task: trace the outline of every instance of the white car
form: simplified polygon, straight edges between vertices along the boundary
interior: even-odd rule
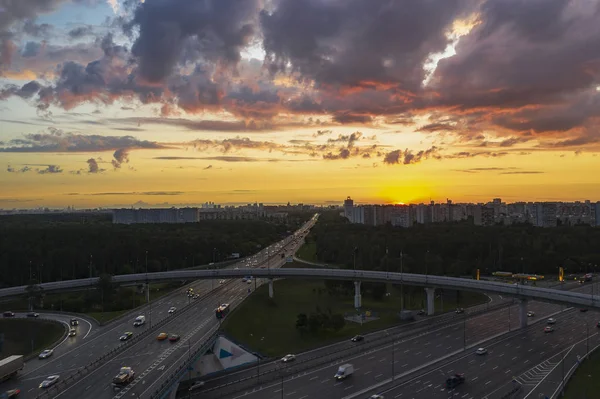
[[[556,322],[556,320],[552,318],[550,318],[547,320],[547,324],[555,324]]]
[[[384,399],[384,396],[383,395],[375,394],[373,395],[368,399]]]
[[[227,281],[223,279],[219,281],[219,284],[223,284]]]
[[[536,315],[535,314],[533,311],[528,311],[527,314],[528,317],[532,317]]]
[[[175,313],[176,309],[175,307],[171,307],[168,311],[169,314],[171,314]]]
[[[290,362],[295,360],[296,359],[295,355],[291,354],[289,354],[285,356],[280,360],[284,363]]]
[[[47,349],[45,350],[39,354],[38,358],[41,359],[45,359],[49,357],[53,354],[53,350],[51,349]]]
[[[58,375],[49,375],[41,384],[40,382],[39,388],[44,388],[42,389],[48,388],[57,383],[59,379],[60,376]]]
[[[474,352],[478,355],[484,355],[488,353],[487,349],[483,348],[478,348],[476,352]]]

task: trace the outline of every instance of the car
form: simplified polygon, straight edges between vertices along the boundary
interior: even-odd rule
[[[455,312],[456,314],[460,314],[464,313],[464,308],[457,308]]]
[[[550,318],[547,320],[547,324],[551,325],[556,323],[556,320],[554,318]]]
[[[369,397],[371,398],[368,399],[384,399],[384,396],[379,394],[375,394]]]
[[[193,299],[198,299],[200,296],[200,294],[194,294]]]
[[[48,388],[57,383],[60,377],[59,375],[51,375],[47,377],[46,378],[41,384],[40,382],[39,388],[45,389]]]
[[[536,314],[532,311],[528,311],[527,313],[527,317],[534,317],[535,315]]]
[[[20,393],[20,389],[12,389],[7,391],[3,394],[4,395],[0,394],[0,398],[3,399],[7,399],[17,397]]]
[[[15,317],[15,313],[11,311],[6,311],[3,313],[3,317]]]
[[[426,313],[424,309],[420,309],[422,310],[417,311],[417,315],[425,315]]]
[[[219,281],[219,284],[223,284],[227,281],[223,279]]]
[[[161,341],[166,339],[168,338],[168,334],[163,332],[161,333],[157,336],[157,340]]]
[[[73,328],[70,328],[68,335],[70,337],[75,337],[77,335],[77,331]]]
[[[483,348],[478,348],[475,353],[477,354],[475,355],[486,355],[488,353],[487,349]]]
[[[39,354],[38,358],[41,359],[45,359],[53,355],[53,350],[51,349],[46,349]]]
[[[170,309],[169,307],[168,313],[171,314],[175,313],[176,312],[176,308],[175,307],[171,307]]]
[[[125,332],[124,334],[120,336],[119,340],[122,341],[126,341],[132,337],[133,335],[133,333],[131,332]]]
[[[465,382],[465,377],[464,373],[457,373],[447,378],[446,383],[446,388],[449,389],[453,389],[457,387],[459,385]]]
[[[70,323],[71,326],[77,326],[79,323],[79,321],[75,318],[71,318]]]
[[[350,340],[353,342],[359,342],[364,340],[364,337],[361,335],[357,335],[355,336]]]
[[[600,328],[600,320],[597,324],[597,327]]]
[[[580,308],[579,311],[582,312],[586,312],[589,310],[586,308]]]
[[[32,317],[36,318],[39,317],[39,314],[34,312],[29,312],[28,314],[27,312],[27,317]]]
[[[554,328],[551,326],[547,326],[544,328],[544,332],[547,333],[554,332]]]
[[[295,360],[296,358],[296,356],[292,354],[289,354],[285,356],[280,360],[284,363],[290,362]]]
[[[169,337],[169,341],[172,342],[176,342],[180,340],[180,336],[176,334],[171,334]]]

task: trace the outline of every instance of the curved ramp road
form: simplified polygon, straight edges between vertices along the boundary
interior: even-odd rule
[[[154,367],[155,373],[149,373],[132,390],[132,394],[139,390],[149,395],[148,389],[154,389],[154,382],[161,380],[162,374],[156,375],[158,371],[167,372],[171,362],[179,361],[182,353],[187,352],[188,336],[190,347],[218,322],[213,311],[220,303],[229,302],[235,305],[245,297],[248,285],[239,281],[232,281],[222,284],[215,280],[200,280],[191,284],[196,293],[205,296],[204,300],[188,298],[185,292],[187,286],[138,309],[133,312],[103,328],[93,328],[87,337],[78,335],[82,341],[78,346],[58,351],[49,359],[28,361],[19,377],[0,385],[0,390],[20,388],[22,398],[33,398],[45,392],[37,387],[47,375],[59,374],[63,381],[80,369],[112,350],[123,351],[104,364],[96,368],[89,374],[66,387],[58,396],[62,398],[109,398],[117,395],[112,390],[110,384],[121,366],[131,366],[139,377],[155,363],[158,359],[162,358],[162,364]],[[282,249],[295,252],[302,243],[291,236],[275,244],[254,255],[228,267],[249,267],[253,265],[257,268],[267,261],[267,251],[271,256],[269,262],[273,268],[281,265],[281,258],[276,258]],[[172,351],[168,341],[157,342],[155,338],[160,331],[153,331],[149,336],[134,344],[118,348],[123,344],[118,338],[126,331],[134,332],[134,337],[154,325],[161,320],[171,320],[164,326],[165,332],[179,334],[182,338]],[[133,327],[134,318],[140,314],[146,315],[146,323],[140,327]],[[168,310],[172,305],[178,309],[174,315],[169,315]],[[191,307],[185,313],[181,312],[186,305]],[[50,391],[52,397],[56,397],[57,391]],[[80,329],[84,323],[80,322]]]

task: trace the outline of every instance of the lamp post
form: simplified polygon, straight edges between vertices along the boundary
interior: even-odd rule
[[[356,254],[358,250],[358,247],[354,247],[353,252],[353,268],[355,272],[356,270]]]
[[[146,285],[147,295],[146,293],[147,299],[147,303],[149,306],[149,323],[150,329],[152,326],[152,305],[150,301],[150,290],[148,276],[148,250],[146,250],[145,253],[145,269]]]
[[[400,275],[401,281],[401,310],[404,310],[404,302],[403,283],[403,253],[402,249],[400,254],[401,262],[400,269],[401,277]]]

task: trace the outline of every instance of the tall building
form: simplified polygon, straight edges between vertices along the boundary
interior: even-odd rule
[[[480,226],[490,226],[494,225],[495,221],[495,212],[493,207],[487,206],[478,205],[474,210],[474,224]]]
[[[353,201],[349,195],[346,200],[344,202],[344,215],[351,223],[355,223],[353,215],[354,206],[353,205]]]

